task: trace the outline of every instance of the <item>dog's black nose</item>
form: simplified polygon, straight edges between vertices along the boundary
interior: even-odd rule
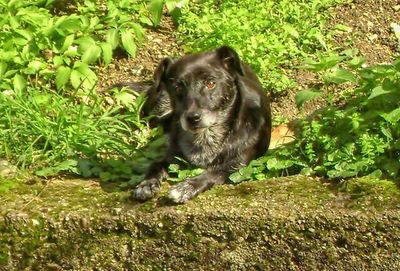
[[[201,114],[196,112],[192,112],[194,113],[188,113],[186,117],[188,123],[192,125],[198,124],[200,122],[201,118]]]

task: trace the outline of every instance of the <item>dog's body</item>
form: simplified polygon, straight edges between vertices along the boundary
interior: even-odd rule
[[[134,197],[140,200],[145,200],[154,196],[159,190],[162,181],[167,178],[166,168],[176,157],[180,157],[194,165],[206,169],[201,175],[187,180],[172,187],[167,196],[176,203],[183,203],[216,184],[221,184],[227,181],[230,173],[248,164],[251,160],[264,154],[268,148],[271,132],[271,117],[269,101],[264,92],[257,78],[248,66],[242,63],[234,49],[224,46],[214,51],[185,56],[175,61],[169,58],[162,60],[154,75],[154,82],[151,86],[147,87],[148,99],[144,107],[145,113],[156,113],[169,134],[169,143],[165,160],[152,165],[144,181],[138,185],[134,193]]]

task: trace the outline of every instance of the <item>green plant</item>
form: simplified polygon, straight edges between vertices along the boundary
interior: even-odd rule
[[[10,1],[0,0],[0,9],[2,34],[0,38],[0,90],[12,89],[17,90],[23,90],[28,85],[39,87],[43,85],[55,85],[58,90],[64,90],[70,86],[85,91],[92,89],[95,85],[97,78],[92,66],[98,62],[109,64],[112,59],[113,51],[120,47],[132,56],[136,55],[137,45],[142,43],[144,36],[144,30],[140,23],[144,24],[149,23],[148,17],[144,16],[146,9],[145,1],[134,2],[125,0],[101,2],[93,0],[76,1],[75,13],[61,15],[53,14],[52,9],[53,1]]]
[[[143,41],[145,32],[143,26],[152,26],[146,0],[125,0],[111,1],[83,0],[68,1],[62,3],[50,0],[34,0],[10,1],[0,0],[0,25],[2,32],[0,41],[0,157],[13,161],[21,167],[30,167],[39,175],[44,176],[55,175],[62,171],[70,171],[86,175],[81,166],[82,159],[100,162],[124,158],[139,157],[141,151],[147,144],[149,140],[159,134],[158,130],[150,129],[140,115],[140,108],[143,103],[143,98],[124,90],[115,90],[107,96],[96,93],[97,76],[95,72],[95,65],[106,65],[111,62],[115,51],[125,52],[134,58],[138,47]],[[98,172],[92,176],[99,176]]]
[[[0,94],[1,127],[0,132],[0,152],[9,160],[16,160],[21,167],[29,166],[34,164],[35,168],[42,167],[48,168],[37,173],[41,175],[50,175],[59,171],[76,168],[78,158],[103,159],[117,155],[126,158],[130,157],[147,144],[147,141],[155,135],[156,131],[150,129],[145,121],[140,118],[140,109],[143,103],[142,97],[135,98],[130,96],[126,91],[122,90],[114,94],[115,104],[109,104],[105,98],[92,91],[83,98],[72,97],[63,97],[54,92],[28,88],[28,93],[18,93],[6,95]]]
[[[287,76],[283,68],[289,68],[298,60],[319,50],[328,50],[327,34],[323,27],[324,19],[323,10],[341,1],[333,0],[291,1],[287,0],[279,1],[252,1],[248,0],[240,1],[235,0],[221,1],[206,0],[193,3],[183,8],[182,15],[178,20],[179,26],[178,30],[187,50],[192,52],[212,49],[224,43],[235,48],[247,63],[251,65],[257,73],[265,87],[275,93],[283,92],[288,88],[293,86],[294,82]]]
[[[324,58],[321,54],[318,61],[308,60],[303,67],[316,72],[324,82],[321,89],[307,90],[298,93],[297,100],[300,105],[313,98],[321,96],[328,100],[326,107],[307,119],[303,119],[299,125],[300,133],[292,144],[273,151],[231,176],[231,181],[238,182],[247,179],[298,173],[318,175],[332,179],[370,175],[395,179],[400,178],[400,59],[389,65],[380,65],[369,67],[363,67],[363,57],[352,57],[348,50],[344,56],[337,56],[331,55]],[[345,90],[338,101],[333,101],[329,91],[343,84]]]
[[[170,15],[171,15],[176,23],[178,19],[181,15],[181,11],[182,7],[186,5],[189,1],[190,0],[178,0],[180,1],[172,0],[150,0],[149,7],[150,18],[152,23],[155,27],[158,27],[160,23],[163,10],[164,6],[166,7]]]

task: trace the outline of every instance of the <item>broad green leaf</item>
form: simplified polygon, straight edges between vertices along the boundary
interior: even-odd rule
[[[374,88],[373,88],[369,97],[368,98],[368,99],[372,99],[378,96],[386,94],[391,93],[391,91],[388,91],[384,90],[382,86],[378,86]]]
[[[59,56],[54,56],[53,59],[53,63],[55,67],[59,67],[59,66],[64,64],[64,62],[63,57]]]
[[[33,37],[32,33],[29,30],[25,29],[18,29],[14,30],[14,31],[22,36],[27,40],[30,41]]]
[[[46,67],[46,64],[38,60],[34,60],[30,62],[25,70],[25,73],[28,74],[35,74],[39,72],[42,69]]]
[[[18,37],[12,39],[12,40],[15,45],[23,46],[27,44],[28,42],[29,41],[24,38],[16,38]]]
[[[381,170],[379,169],[378,169],[374,171],[368,175],[370,178],[380,178],[383,174]]]
[[[157,27],[160,24],[163,6],[164,5],[164,1],[162,0],[151,0],[149,7],[150,16],[151,22],[152,20],[153,25]]]
[[[400,108],[398,108],[388,113],[384,113],[380,115],[385,119],[385,120],[394,125],[395,124],[400,121]]]
[[[172,0],[166,0],[166,4],[165,2],[167,8],[170,13],[175,10],[177,9],[181,9],[190,1],[188,0],[182,0],[178,1]]]
[[[60,52],[63,52],[67,50],[72,44],[74,42],[75,36],[74,34],[70,34],[72,35],[68,35],[65,39],[63,44],[60,50]]]
[[[297,93],[295,97],[296,106],[300,108],[305,102],[315,99],[321,96],[322,94],[321,92],[317,92],[311,89],[306,89],[308,90],[303,90]]]
[[[267,168],[270,170],[279,170],[288,168],[292,166],[293,166],[294,162],[290,160],[279,160],[276,158],[272,158],[267,161]]]
[[[18,7],[22,4],[20,0],[10,0],[9,2],[8,0],[7,6],[10,8],[14,8]],[[4,1],[5,4],[7,1]]]
[[[112,49],[116,49],[118,47],[119,43],[119,34],[117,29],[113,28],[111,29],[109,29],[106,34],[106,39],[107,43],[109,43],[112,47]]]
[[[89,30],[90,29],[95,29],[95,27],[99,27],[100,26],[101,28],[100,20],[96,15],[94,18],[93,16],[90,20]]]
[[[382,126],[381,128],[381,132],[386,136],[388,140],[393,140],[393,137],[390,129],[387,128]]]
[[[337,170],[338,169],[328,170],[327,174],[330,179],[341,178],[347,178],[356,176],[358,173],[357,171],[341,169]]]
[[[56,85],[57,89],[62,89],[68,82],[70,78],[71,74],[71,69],[68,67],[64,66],[60,66],[57,70],[56,75]]]
[[[111,44],[103,42],[100,45],[102,52],[104,63],[107,65],[111,63],[112,59],[113,49]]]
[[[4,73],[3,77],[6,78],[8,78],[14,75],[18,72],[20,71],[18,70],[14,69],[12,70],[8,70]]]
[[[86,63],[76,62],[72,71],[71,74],[70,80],[72,85],[75,89],[82,88],[85,90],[90,90],[94,88],[97,81],[97,77],[96,75],[90,68]]]
[[[20,74],[15,74],[14,78],[13,79],[13,83],[14,91],[23,91],[25,89],[26,85],[26,79]]]
[[[6,62],[0,61],[0,77],[4,75],[7,70],[8,66]]]
[[[232,173],[229,177],[230,181],[232,181],[234,183],[239,183],[244,181],[247,180],[251,179],[251,176],[246,175],[242,173],[239,171]]]
[[[132,106],[135,102],[135,100],[136,96],[130,93],[123,91],[118,93],[115,96],[117,103],[122,105],[126,107],[128,107]]]
[[[309,58],[304,61],[304,64],[299,67],[300,68],[312,71],[317,71],[315,72],[326,70],[332,68],[338,64],[338,63],[344,59],[345,58],[337,55],[329,55],[331,56],[322,57],[321,56],[319,61],[312,60],[314,59]]]
[[[55,28],[58,33],[63,36],[66,36],[70,34],[74,33],[79,30],[80,30],[81,26],[81,21],[78,15],[72,14],[74,15],[67,16],[63,16],[58,18],[55,23]]]
[[[151,20],[147,17],[143,16],[142,15],[139,19],[139,21],[143,24],[148,26],[152,26],[153,24]]]
[[[70,77],[70,79],[72,86],[76,89],[77,89],[83,84],[84,78],[82,75],[82,73],[77,70],[72,70]]]
[[[121,39],[123,47],[132,57],[135,57],[136,55],[136,46],[133,33],[128,29],[121,29]]]
[[[327,74],[324,78],[327,82],[331,82],[334,83],[339,84],[347,82],[355,83],[357,82],[357,78],[351,72],[341,68],[334,68],[332,72]]]
[[[9,22],[13,30],[14,29],[19,29],[20,27],[20,23],[17,19],[16,17],[9,17]]]
[[[76,39],[74,43],[79,45],[78,50],[78,51],[80,54],[84,54],[90,47],[96,44],[95,40],[90,36],[83,36],[82,38]]]
[[[358,68],[362,66],[366,61],[366,59],[364,57],[360,56],[361,57],[355,57],[351,59],[351,60],[347,62],[350,66],[354,68]]]
[[[101,49],[98,45],[94,44],[92,44],[84,53],[82,56],[82,62],[89,64],[91,64],[99,59],[99,58],[101,54]]]
[[[143,42],[144,38],[144,30],[142,26],[136,23],[134,23],[133,22],[132,27],[135,33],[137,39],[140,45]]]
[[[320,32],[316,32],[314,36],[317,40],[323,47],[326,50],[328,50],[327,45],[324,39],[324,34],[323,36]]]
[[[51,167],[44,168],[35,172],[36,175],[45,177],[50,176],[54,176],[64,171],[68,171],[79,174],[77,167],[79,163],[75,160],[69,159],[71,160],[67,160],[55,166]]]
[[[34,6],[30,6],[19,9],[18,8],[17,16],[15,17],[19,17],[20,21],[28,23],[29,25],[33,25],[40,28],[40,27],[47,26],[50,16],[44,12],[40,9]]]

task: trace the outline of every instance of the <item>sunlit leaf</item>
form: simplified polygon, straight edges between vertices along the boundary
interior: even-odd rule
[[[26,85],[26,80],[22,75],[17,73],[14,77],[13,80],[13,86],[15,91],[23,91],[25,89]]]
[[[154,26],[158,26],[160,24],[162,12],[164,1],[162,0],[151,0],[149,7],[149,10],[151,17],[150,17],[152,22]]]
[[[121,32],[121,39],[123,47],[132,57],[135,57],[136,55],[136,46],[133,33],[128,29],[122,29]]]
[[[295,97],[296,106],[300,108],[304,103],[310,101],[319,97],[321,97],[322,93],[311,89],[306,89],[308,90],[303,90],[297,93]]]
[[[102,51],[100,47],[98,45],[94,44],[93,44],[89,47],[88,47],[84,54],[82,56],[82,62],[89,64],[91,64],[98,60],[100,56]]]
[[[117,29],[113,28],[112,28],[108,30],[106,34],[106,41],[111,45],[113,49],[116,49],[118,47],[119,43],[119,34]]]
[[[395,124],[399,122],[400,118],[400,108],[396,108],[398,109],[395,109],[389,113],[384,113],[380,115],[387,121],[392,124]]]
[[[390,93],[392,92],[384,90],[382,86],[378,86],[374,88],[373,88],[369,97],[368,98],[368,99],[372,99],[378,96]]]
[[[357,78],[349,71],[341,68],[336,68],[331,72],[329,73],[324,77],[325,81],[334,83],[339,84],[347,82],[355,83],[357,82]]]
[[[71,69],[68,67],[64,66],[60,66],[57,70],[56,75],[56,85],[57,89],[61,89],[62,88],[67,84],[70,79],[71,73]]]
[[[111,44],[103,42],[100,45],[102,52],[103,59],[106,65],[110,64],[112,60],[113,49]]]

